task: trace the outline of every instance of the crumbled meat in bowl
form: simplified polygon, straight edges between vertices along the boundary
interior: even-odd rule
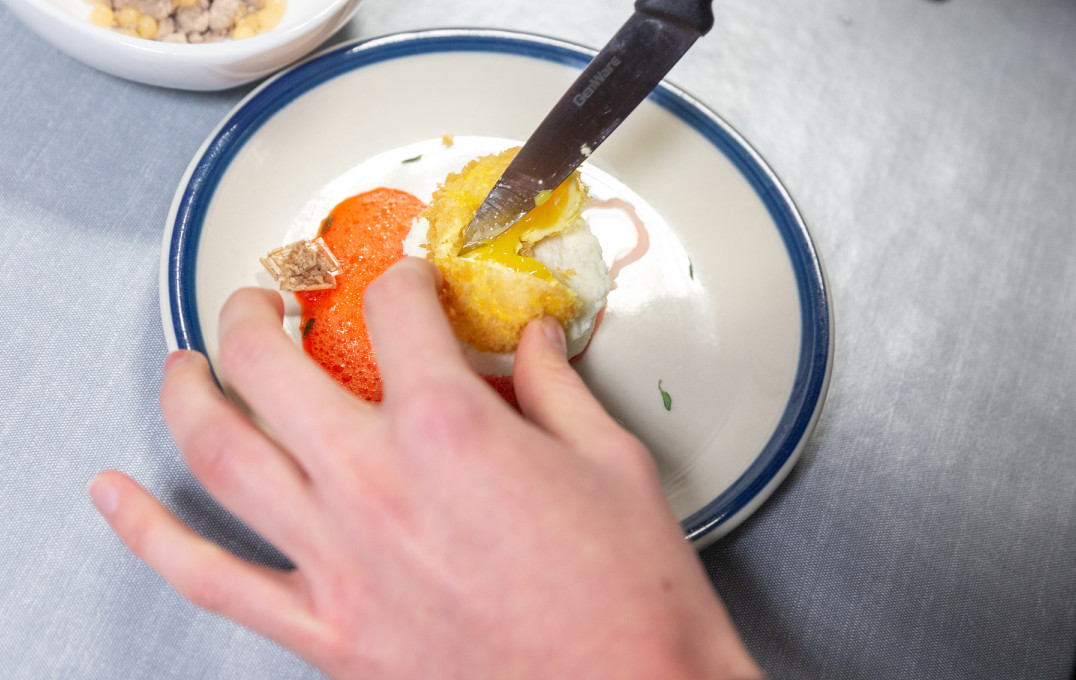
[[[230,38],[234,40],[248,38],[272,29],[278,25],[285,11],[285,0],[95,0],[89,15],[90,22],[100,27],[114,30],[125,35],[174,43],[208,43]]]

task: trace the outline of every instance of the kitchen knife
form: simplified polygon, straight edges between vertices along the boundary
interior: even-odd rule
[[[463,254],[500,234],[533,208],[540,192],[557,188],[647,96],[697,39],[709,31],[714,22],[710,0],[636,0],[634,13],[586,68],[533,133],[492,189],[464,231]]]

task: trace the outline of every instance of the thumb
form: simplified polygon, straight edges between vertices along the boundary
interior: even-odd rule
[[[526,418],[569,446],[583,452],[591,452],[607,447],[611,435],[617,439],[627,434],[605,411],[567,360],[565,335],[556,318],[546,317],[531,322],[524,330],[517,349],[514,367],[514,389],[520,409]]]

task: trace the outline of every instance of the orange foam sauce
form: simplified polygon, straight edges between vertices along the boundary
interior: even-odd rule
[[[387,188],[378,188],[346,199],[334,207],[322,223],[322,238],[339,262],[342,270],[335,289],[295,293],[302,308],[300,328],[310,327],[303,340],[303,348],[329,375],[358,397],[371,402],[380,402],[383,395],[382,382],[362,311],[363,299],[367,286],[403,256],[403,244],[414,220],[427,206],[408,192]],[[487,382],[511,404],[516,404],[511,378],[487,376]]]

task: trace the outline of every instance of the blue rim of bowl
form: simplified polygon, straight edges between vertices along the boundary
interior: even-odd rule
[[[335,77],[380,62],[422,54],[453,52],[503,53],[554,62],[582,69],[595,54],[594,50],[556,39],[511,31],[477,29],[438,29],[397,34],[345,44],[325,51],[268,80],[245,99],[215,131],[192,167],[182,192],[166,245],[169,312],[178,348],[206,351],[197,315],[195,286],[197,251],[202,225],[216,188],[233,158],[258,128],[290,102]],[[831,359],[831,309],[822,265],[805,223],[786,189],[758,153],[724,120],[679,88],[663,82],[648,99],[670,112],[725,155],[742,174],[765,205],[784,242],[796,280],[801,311],[801,343],[797,370],[788,402],[772,436],[746,471],[716,498],[681,522],[688,539],[700,542],[747,507],[772,483],[779,482],[799,453],[800,446],[811,431],[825,396]]]

